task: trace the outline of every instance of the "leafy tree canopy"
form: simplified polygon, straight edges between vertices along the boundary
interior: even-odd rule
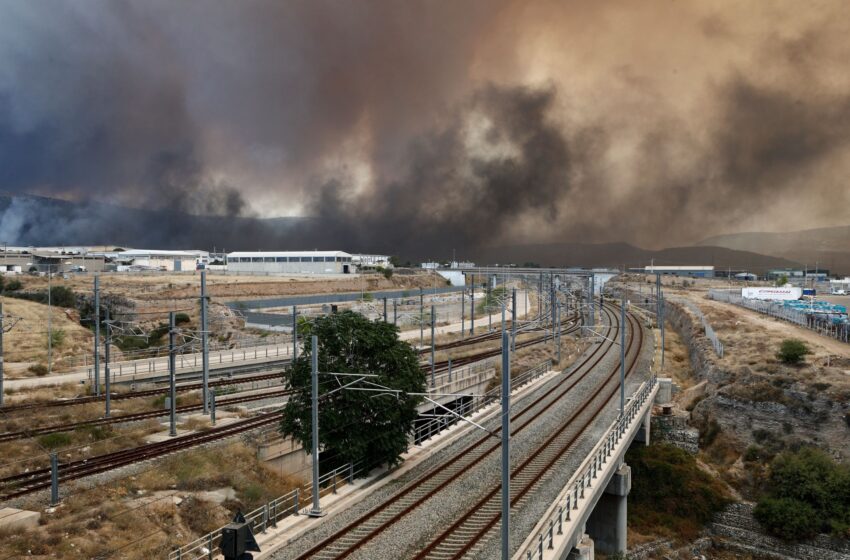
[[[837,463],[824,452],[814,448],[803,448],[797,452],[780,454],[771,464],[768,493],[758,504],[755,510],[755,516],[772,534],[787,540],[796,540],[810,537],[819,532],[831,532],[837,536],[850,537],[850,466]]]
[[[323,452],[343,462],[363,461],[372,466],[383,464],[396,465],[408,447],[408,437],[418,414],[416,408],[422,397],[345,389],[327,394],[341,385],[335,378],[321,372],[375,374],[378,378],[369,378],[368,382],[410,393],[425,392],[425,376],[419,366],[417,354],[409,344],[398,339],[398,328],[389,323],[371,321],[352,310],[312,319],[308,324],[299,325],[299,333],[305,337],[305,347],[291,369],[289,384],[296,391],[284,407],[281,433],[295,437],[308,450],[311,446],[311,361],[313,352],[311,335],[318,336],[319,396],[319,426],[320,442]],[[340,378],[343,383],[354,379]],[[362,382],[360,387],[370,387]]]

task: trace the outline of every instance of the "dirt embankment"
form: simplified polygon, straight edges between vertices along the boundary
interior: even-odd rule
[[[799,366],[788,366],[778,361],[775,355],[781,340],[733,309],[722,309],[706,306],[703,311],[725,346],[724,358],[717,357],[705,336],[700,321],[683,306],[671,301],[667,308],[669,324],[677,330],[687,345],[692,366],[698,379],[705,382],[702,395],[697,396],[692,408],[691,423],[701,430],[701,442],[708,459],[722,469],[731,481],[744,482],[753,475],[753,469],[745,468],[744,459],[763,465],[779,452],[803,445],[816,445],[843,461],[850,458],[850,376],[844,371],[850,367],[850,360],[839,358],[816,357]]]

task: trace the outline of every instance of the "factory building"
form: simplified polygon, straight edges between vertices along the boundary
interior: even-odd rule
[[[148,270],[176,272],[196,270],[199,253],[190,251],[156,250],[130,249],[108,254],[116,265],[119,272],[123,271]]]
[[[653,275],[657,274],[664,275],[670,275],[680,277],[714,278],[715,274],[715,266],[656,266],[649,266],[639,269],[632,269],[633,271]]]
[[[352,254],[351,256],[353,265],[362,268],[368,267],[381,268],[393,268],[391,261],[391,257],[387,255],[361,254]]]
[[[351,254],[341,251],[290,251],[286,252],[232,252],[227,255],[227,273],[268,274],[347,274],[355,271]]]

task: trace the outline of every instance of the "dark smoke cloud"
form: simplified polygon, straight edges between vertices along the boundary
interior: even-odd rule
[[[85,201],[80,210],[51,213],[52,233],[38,219],[40,203],[21,203],[1,213],[0,232],[21,242],[41,242],[62,231],[62,243],[92,238],[141,246],[330,247],[436,257],[478,246],[557,241],[585,242],[626,241],[652,247],[686,244],[726,231],[802,228],[850,222],[850,192],[843,182],[849,171],[850,80],[845,70],[850,43],[842,2],[824,2],[802,14],[793,2],[752,3],[733,10],[696,3],[467,1],[458,3],[404,2],[147,1],[90,0],[81,3],[11,2],[0,4],[0,190]],[[317,217],[291,230],[246,216],[306,215]],[[116,208],[102,202],[158,211],[133,213],[134,226],[115,218]],[[232,217],[194,220],[179,213]]]
[[[344,239],[355,248],[366,250],[371,246],[386,251],[397,249],[419,255],[432,251],[441,255],[455,247],[478,246],[502,237],[500,230],[517,217],[536,215],[543,221],[556,222],[558,218],[557,198],[569,194],[570,156],[566,141],[550,116],[555,90],[531,90],[524,88],[499,88],[490,86],[475,94],[472,100],[457,110],[448,127],[430,132],[413,143],[406,156],[409,166],[403,175],[394,180],[380,181],[369,194],[349,195],[351,186],[336,179],[321,185],[307,209],[309,214],[318,217],[327,240]]]

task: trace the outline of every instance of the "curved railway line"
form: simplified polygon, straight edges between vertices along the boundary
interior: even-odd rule
[[[71,431],[81,428],[119,423],[134,422],[168,415],[170,411],[165,409],[148,411],[105,417],[77,422],[36,428],[14,432],[0,433],[0,443],[54,433]],[[221,398],[216,400],[216,406],[226,406],[284,396],[292,394],[293,390],[280,389],[273,391],[243,396],[237,396]],[[203,410],[203,404],[194,404],[176,407],[176,414],[182,414]]]
[[[282,412],[276,411],[259,415],[255,417],[201,432],[179,436],[163,441],[85,459],[60,464],[58,469],[59,481],[61,483],[97,474],[170,454],[185,449],[236,435],[277,422],[282,418]],[[43,468],[27,472],[0,478],[0,500],[6,500],[18,497],[51,487],[51,475],[50,468]]]
[[[62,483],[90,476],[170,454],[185,449],[236,435],[277,422],[283,416],[279,410],[219,427],[133,448],[60,464],[58,468],[58,479]],[[137,421],[167,415],[169,410],[154,410],[73,423],[0,434],[0,442],[9,441],[57,432],[69,431],[82,427]],[[49,488],[51,484],[51,468],[42,468],[27,472],[0,478],[0,502]],[[35,403],[24,403],[3,407],[2,412],[20,410],[77,405],[106,400],[104,395]],[[213,387],[254,382],[280,378],[283,370],[272,372],[212,381],[208,384]],[[279,390],[265,393],[220,399],[217,404],[222,406],[292,394],[292,390]],[[548,395],[541,397],[530,407],[517,414],[516,418],[520,418],[539,402],[547,399],[544,410],[548,409],[576,383],[582,378],[569,383],[576,375],[572,375],[563,381],[569,385],[553,398]],[[168,393],[169,388],[113,394],[110,399],[115,400],[156,396]],[[501,348],[487,350],[453,361],[453,365],[462,365],[499,355]],[[501,335],[497,332],[450,343],[440,349],[452,348],[489,341]],[[588,371],[600,361],[606,352],[600,352],[604,343],[595,349],[579,368],[585,367],[596,356]],[[515,344],[517,348],[528,347],[551,338],[548,334]],[[176,386],[178,393],[201,389],[201,382]],[[178,414],[202,409],[202,404],[177,407]],[[573,318],[562,323],[573,323],[563,333],[568,333],[580,328]],[[493,447],[483,450],[473,464],[479,462],[491,451]],[[437,362],[437,369],[447,369],[447,362]],[[616,322],[616,315],[606,308],[605,313]],[[517,431],[540,415],[539,411]],[[473,447],[482,446],[486,441],[486,437]]]
[[[443,489],[500,448],[501,444],[497,442],[487,445],[492,440],[487,436],[482,436],[475,442],[407,486],[381,504],[298,556],[296,560],[305,560],[309,558],[336,559],[347,557],[394,523]],[[552,388],[516,413],[511,416],[512,436],[522,431],[543,414],[550,409],[577,384],[587,377],[615,345],[611,338],[607,338],[573,369],[572,373],[561,380]],[[636,320],[629,316],[630,324],[637,325],[640,336],[635,353],[631,351],[635,341],[634,330],[630,328],[627,354],[633,354],[630,370],[635,367],[642,342],[643,332]],[[617,328],[619,320],[609,304],[602,308],[609,321],[608,333]],[[551,439],[564,432],[572,423],[573,416]],[[596,392],[597,395],[619,368],[615,368]],[[532,455],[526,463],[538,464]],[[582,410],[586,410],[592,399],[588,399]],[[546,448],[545,444],[539,451],[536,457]],[[521,423],[513,424],[527,416]],[[501,513],[497,504],[496,513]],[[494,492],[499,492],[498,484]],[[500,428],[493,430],[498,433]]]
[[[555,469],[562,468],[568,457],[568,453],[603,410],[605,405],[618,391],[619,385],[616,381],[618,365],[583,403],[580,407],[571,413],[568,420],[545,440],[533,453],[511,471],[511,508],[522,505],[527,497],[540,483],[543,477]],[[485,538],[501,521],[501,485],[499,484],[466,510],[465,514],[444,530],[415,556],[415,560],[457,560],[463,557]],[[627,368],[627,376],[631,374],[637,364],[643,342],[643,330],[638,326],[638,339],[634,356]],[[635,337],[630,337],[627,354],[631,353],[632,343]],[[630,332],[637,321],[630,317]]]
[[[51,407],[57,407],[72,406],[105,401],[105,395],[95,396],[75,397],[75,398],[5,405],[0,408],[0,412],[5,413]],[[218,387],[278,379],[284,370],[271,364],[272,370],[260,374],[230,377],[225,379],[212,380],[208,383],[210,387]],[[111,394],[111,401],[166,395],[171,391],[168,387]],[[176,392],[184,392],[202,389],[204,384],[200,383],[180,384],[176,386]]]

